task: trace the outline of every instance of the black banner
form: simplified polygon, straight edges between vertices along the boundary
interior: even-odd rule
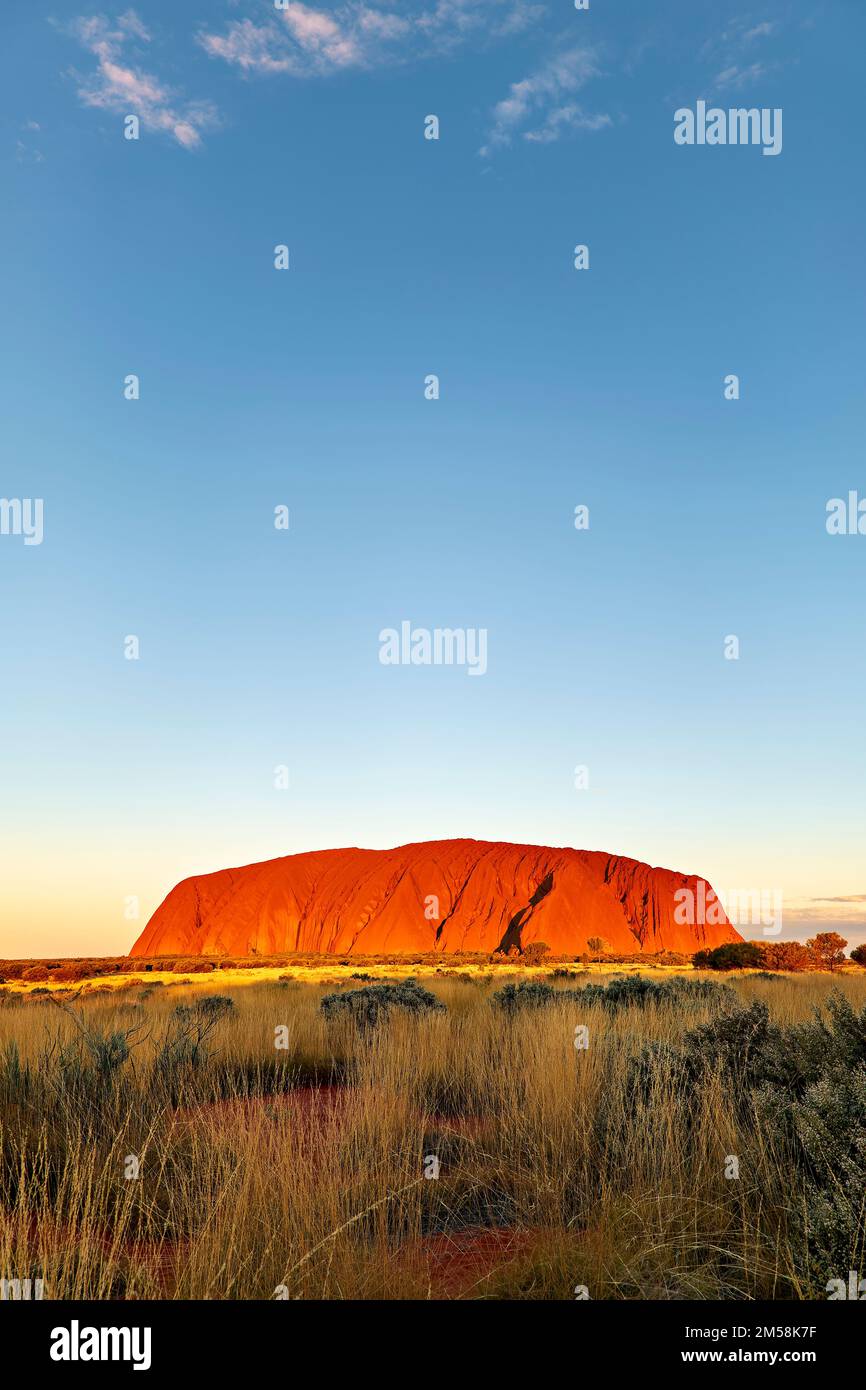
[[[101,1372],[157,1375],[186,1371],[250,1376],[310,1374],[317,1362],[327,1375],[369,1373],[374,1358],[385,1373],[389,1364],[417,1378],[464,1373],[467,1360],[483,1362],[486,1375],[513,1368],[516,1342],[524,1354],[535,1349],[544,1364],[552,1354],[567,1356],[575,1376],[602,1365],[609,1373],[666,1375],[679,1370],[700,1378],[708,1368],[759,1367],[774,1371],[806,1368],[826,1379],[861,1353],[864,1315],[839,1303],[866,1301],[860,1293],[856,1299],[836,1299],[818,1303],[594,1302],[588,1299],[564,1303],[459,1301],[429,1303],[274,1302],[196,1303],[170,1302],[80,1303],[8,1301],[0,1304],[0,1333],[6,1353],[14,1346],[32,1371],[62,1381],[71,1376],[90,1378]],[[405,1347],[412,1347],[417,1360],[405,1361]]]

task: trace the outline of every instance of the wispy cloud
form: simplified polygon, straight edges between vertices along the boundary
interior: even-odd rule
[[[754,56],[757,45],[779,32],[782,24],[776,20],[755,20],[754,16],[742,16],[729,20],[724,30],[703,45],[700,56],[712,61],[718,68],[713,84],[716,90],[739,90],[756,84],[778,69],[782,65],[776,61],[760,60]]]
[[[28,145],[20,139],[16,141],[16,161],[21,164],[34,163],[38,164],[44,162],[44,157],[40,150]]]
[[[804,924],[822,929],[837,928],[859,930],[866,928],[866,893],[807,898],[785,903],[785,917],[789,922]]]
[[[732,59],[760,40],[771,36],[779,31],[781,27],[780,22],[775,20],[762,20],[756,22],[753,16],[743,16],[728,19],[726,27],[704,43],[701,50],[701,57],[716,55],[724,51],[728,53]]]
[[[744,30],[742,34],[742,39],[745,44],[752,43],[755,39],[769,36],[779,28],[778,22],[772,21],[764,21],[760,23]]]
[[[197,40],[210,56],[224,60],[247,74],[267,75],[285,73],[297,77],[320,77],[355,68],[371,69],[447,53],[472,37],[503,38],[529,28],[544,12],[544,6],[528,0],[439,0],[431,7],[391,9],[345,2],[327,10],[295,0],[288,0],[257,23],[248,18],[232,21],[221,32],[201,31]]]
[[[595,51],[588,48],[574,47],[552,57],[530,76],[512,84],[507,95],[493,107],[491,128],[479,154],[486,157],[497,148],[508,145],[517,137],[533,143],[551,143],[570,130],[597,130],[612,124],[610,116],[603,113],[586,113],[581,106],[569,99],[589,81],[600,74]]]
[[[587,114],[577,105],[572,103],[551,110],[540,127],[523,132],[523,138],[529,142],[538,143],[550,143],[560,138],[562,134],[570,130],[587,130],[596,131],[612,124],[611,117],[606,114]]]
[[[811,901],[817,903],[858,904],[866,904],[866,893],[862,894],[853,894],[840,896],[811,898]]]
[[[152,40],[149,32],[135,11],[130,9],[111,22],[102,15],[72,21],[71,32],[96,59],[96,70],[83,76],[76,73],[79,99],[87,106],[138,116],[145,127],[167,134],[187,150],[200,146],[202,132],[219,124],[213,103],[185,101],[150,72],[137,65],[137,52]],[[134,56],[127,56],[131,48]]]
[[[367,70],[449,54],[459,46],[505,40],[535,26],[547,6],[532,0],[409,0],[396,10],[397,0],[375,5],[362,0],[341,0],[328,10],[301,0],[286,0],[279,6],[262,4],[255,19],[241,16],[219,30],[200,29],[195,40],[211,58],[226,62],[245,76],[287,75],[297,78],[325,77],[352,70]],[[77,75],[79,99],[88,106],[139,115],[144,125],[165,133],[189,150],[201,145],[202,133],[220,123],[213,103],[187,101],[155,75],[146,59],[152,35],[132,8],[113,20],[100,15],[73,21],[70,31],[97,61],[93,73]],[[613,123],[605,112],[587,112],[574,98],[587,81],[600,74],[593,49],[572,47],[553,55],[531,75],[512,85],[507,96],[494,107],[482,155],[519,139],[536,144],[549,144],[574,131],[597,131]]]
[[[41,134],[41,124],[29,118],[21,125],[20,129],[24,137],[16,139],[16,161],[20,164],[34,163],[38,164],[44,162],[44,156],[34,143],[34,138]]]
[[[773,65],[757,62],[745,67],[731,66],[718,73],[714,80],[714,86],[718,89],[741,89],[749,85],[753,85],[772,70]]]

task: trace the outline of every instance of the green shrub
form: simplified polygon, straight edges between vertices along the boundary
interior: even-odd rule
[[[766,1052],[770,1039],[780,1031],[770,1023],[766,1004],[756,1001],[750,1007],[736,1009],[687,1032],[683,1041],[684,1062],[693,1075],[715,1068],[721,1068],[729,1078],[743,1085],[756,1085],[762,1080],[766,1064]]]
[[[736,995],[730,987],[717,982],[678,977],[667,980],[656,980],[640,974],[615,977],[607,986],[591,984],[569,993],[571,998],[589,1004],[597,1004],[614,1013],[622,1007],[669,1004],[689,1006],[711,1004],[721,1007],[735,1003]]]
[[[546,1006],[562,996],[549,985],[540,981],[526,981],[516,985],[509,983],[491,996],[491,1003],[504,1012],[512,1015],[525,1008],[536,1008]]]
[[[862,1066],[847,1074],[824,1077],[809,1088],[802,1099],[794,1102],[788,1119],[798,1140],[798,1160],[805,1175],[805,1200],[802,1215],[797,1211],[795,1220],[809,1243],[809,1268],[816,1289],[824,1289],[829,1278],[846,1277],[849,1269],[862,1270],[866,1264],[866,1067]]]
[[[696,980],[683,977],[657,981],[641,974],[615,977],[608,985],[591,984],[571,990],[554,990],[551,985],[540,981],[525,982],[518,985],[508,984],[492,996],[491,1003],[511,1014],[525,1007],[535,1008],[566,1001],[584,1005],[598,1005],[613,1013],[624,1007],[656,1004],[732,1006],[737,998],[731,987],[713,981]]]
[[[370,1028],[375,1026],[395,1008],[417,1015],[433,1012],[445,1012],[445,1006],[432,993],[421,986],[413,978],[397,983],[384,983],[367,986],[360,989],[328,994],[321,999],[320,1010],[326,1019],[333,1021],[343,1018],[348,1018],[361,1028]]]
[[[830,1278],[845,1278],[848,1270],[866,1267],[866,1006],[858,1013],[842,994],[835,990],[822,1008],[815,1007],[811,1020],[784,1028],[772,1022],[763,1002],[732,1011],[686,1033],[680,1047],[655,1044],[644,1047],[630,1065],[628,1080],[635,1101],[651,1101],[657,1088],[668,1088],[679,1095],[685,1122],[692,1111],[695,1092],[711,1075],[721,1073],[731,1093],[737,1097],[745,1132],[758,1129],[793,1160],[790,1219],[805,1255],[805,1266],[813,1294],[821,1296]]]
[[[759,967],[765,964],[764,950],[759,944],[751,942],[734,942],[724,944],[712,949],[700,951],[693,956],[693,963],[695,968],[727,971],[737,969]]]

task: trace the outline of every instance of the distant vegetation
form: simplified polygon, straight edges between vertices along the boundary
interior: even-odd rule
[[[544,941],[530,942],[522,949],[513,946],[507,953],[431,953],[388,955],[360,955],[347,958],[308,953],[281,954],[272,956],[254,955],[243,959],[208,956],[182,957],[120,957],[29,961],[25,960],[0,960],[0,983],[15,981],[77,985],[82,982],[118,974],[169,973],[187,975],[233,970],[258,971],[266,969],[355,967],[355,977],[364,978],[364,968],[379,966],[414,966],[445,970],[494,964],[521,970],[594,964],[673,968],[691,965],[701,970],[765,969],[780,972],[838,969],[847,963],[844,938],[833,932],[819,934],[805,943],[764,941],[730,943],[692,955],[680,952],[613,954],[600,936],[587,939],[588,950],[578,956],[555,954]],[[866,945],[852,949],[849,961],[866,969]]]
[[[803,943],[793,941],[779,942],[750,942],[728,943],[711,950],[700,951],[693,956],[695,969],[730,970],[756,967],[779,972],[798,972],[814,970],[836,970],[846,963],[844,950],[848,942],[835,932],[820,933]],[[859,947],[852,950],[850,959],[860,966],[866,965],[866,949]]]

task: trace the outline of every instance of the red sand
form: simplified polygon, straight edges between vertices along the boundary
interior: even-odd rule
[[[432,1296],[450,1298],[483,1292],[486,1279],[522,1255],[530,1252],[543,1233],[535,1231],[494,1228],[469,1227],[445,1234],[430,1235],[422,1239],[412,1250],[426,1265]]]

